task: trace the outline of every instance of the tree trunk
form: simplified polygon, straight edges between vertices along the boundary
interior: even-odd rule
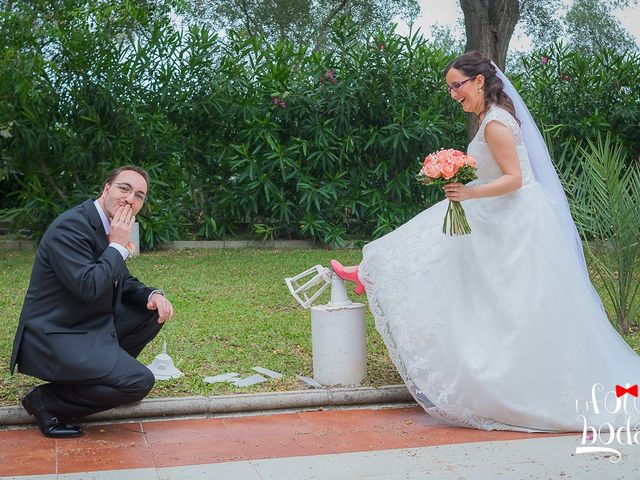
[[[519,0],[460,0],[460,4],[463,10],[467,42],[465,47],[466,51],[478,50],[490,57],[499,68],[504,71],[509,42],[519,18]],[[468,138],[472,140],[479,126],[479,120],[475,114],[467,114]]]
[[[479,50],[491,58],[501,70],[504,70],[509,43],[515,27],[519,19],[520,12],[518,0],[459,0],[465,17],[466,51]]]

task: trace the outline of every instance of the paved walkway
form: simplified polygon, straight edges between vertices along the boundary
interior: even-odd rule
[[[0,479],[15,478],[90,480],[193,480],[199,479],[232,480],[331,480],[404,480],[552,479],[640,479],[640,445],[616,446],[623,456],[615,465],[609,454],[575,454],[582,436],[493,432],[451,427],[429,416],[417,405],[382,408],[332,409],[226,417],[181,419],[86,425],[86,436],[77,439],[57,440],[45,438],[33,427],[0,431]]]

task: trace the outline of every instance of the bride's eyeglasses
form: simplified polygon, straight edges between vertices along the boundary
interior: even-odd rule
[[[448,91],[450,94],[452,90],[456,91],[460,88],[466,83],[470,81],[475,79],[478,75],[471,77],[461,81],[452,82],[451,85],[447,86]]]

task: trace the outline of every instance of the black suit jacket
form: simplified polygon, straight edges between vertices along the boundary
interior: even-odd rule
[[[17,362],[20,372],[49,381],[85,381],[99,378],[109,373],[115,366],[120,350],[114,325],[114,318],[123,303],[145,309],[148,297],[153,290],[131,276],[120,253],[109,245],[101,219],[92,200],[88,200],[60,215],[47,229],[37,250],[30,282],[22,310],[14,343],[10,366],[12,374]]]

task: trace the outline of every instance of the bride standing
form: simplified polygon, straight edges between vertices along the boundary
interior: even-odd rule
[[[466,153],[476,158],[478,179],[467,185],[451,183],[444,188],[447,199],[463,202],[472,233],[451,237],[441,233],[448,200],[437,203],[394,231],[365,246],[359,267],[344,267],[334,259],[332,266],[339,276],[356,282],[356,293],[366,292],[377,326],[394,363],[414,397],[429,413],[453,424],[478,428],[532,431],[582,431],[586,424],[597,427],[607,422],[615,426],[625,425],[630,414],[614,407],[622,401],[615,394],[616,385],[627,386],[640,381],[640,359],[612,327],[589,280],[580,241],[561,186],[541,136],[519,94],[492,62],[479,52],[470,52],[454,60],[444,71],[450,96],[466,111],[477,115],[481,124]]]

